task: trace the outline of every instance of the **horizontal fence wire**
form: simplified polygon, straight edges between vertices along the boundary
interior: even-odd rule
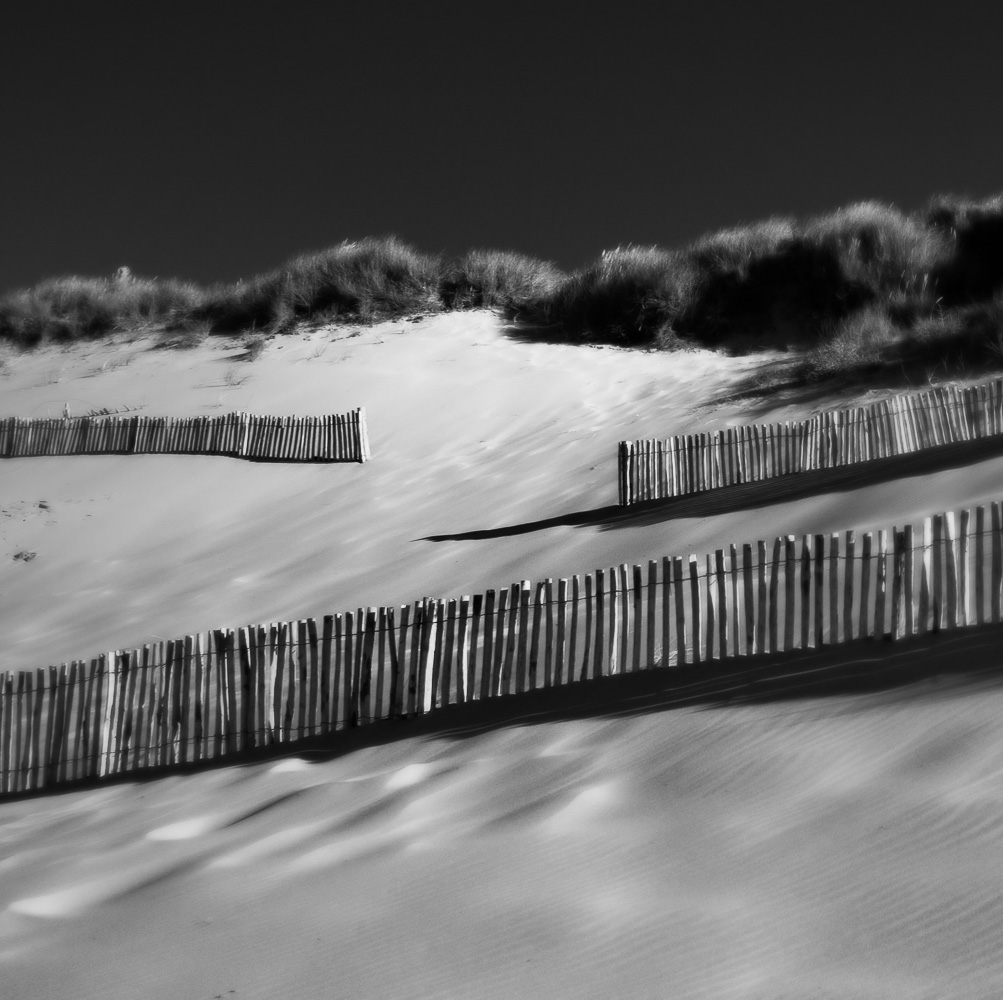
[[[620,565],[569,578],[520,583],[448,600],[427,598],[399,607],[364,608],[323,617],[215,630],[35,670],[0,673],[0,793],[14,793],[147,768],[193,764],[256,748],[280,745],[381,720],[422,715],[448,705],[492,698],[627,672],[691,666],[718,660],[827,646],[870,638],[894,639],[1001,620],[1003,589],[1003,514],[999,502],[874,532],[786,535],[686,557],[666,556],[643,565]]]
[[[967,387],[939,387],[923,393],[902,394],[861,407],[824,411],[804,420],[741,426],[662,439],[621,441],[618,446],[618,492],[621,505],[688,494],[781,476],[909,454],[930,448],[1003,435],[1003,379]]]
[[[114,416],[110,415],[34,419],[12,417],[0,419],[0,457],[7,458],[96,454],[200,454],[286,461],[367,461],[371,455],[364,407],[346,413],[309,417],[256,415],[238,411],[222,415],[187,417]]]

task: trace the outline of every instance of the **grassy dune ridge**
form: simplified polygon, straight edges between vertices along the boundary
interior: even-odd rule
[[[421,252],[393,237],[369,237],[294,258],[277,269],[245,281],[202,287],[185,281],[135,278],[125,269],[113,278],[56,278],[0,298],[0,338],[25,346],[103,336],[120,329],[157,328],[193,339],[213,333],[282,332],[304,322],[373,321],[411,314],[470,308],[496,308],[552,339],[665,349],[698,346],[742,352],[779,347],[798,351],[787,375],[801,383],[885,372],[904,367],[1003,368],[1003,194],[979,200],[953,196],[937,196],[922,210],[908,214],[879,202],[862,202],[803,220],[779,217],[711,233],[680,249],[627,246],[604,251],[597,261],[568,275],[547,262],[509,251],[475,249],[458,258]]]

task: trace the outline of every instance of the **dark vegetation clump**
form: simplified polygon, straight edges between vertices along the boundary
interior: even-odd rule
[[[665,317],[674,313],[685,294],[686,272],[680,265],[678,252],[652,247],[627,247],[604,251],[595,263],[570,275],[550,292],[531,302],[526,312],[530,320],[555,331],[563,339],[590,342],[608,342],[631,345],[651,344],[664,324]]]
[[[438,291],[441,266],[437,256],[421,253],[393,237],[363,239],[297,257],[279,269],[243,283],[215,286],[207,291],[204,302],[195,312],[196,319],[209,321],[216,332],[232,333],[265,328],[278,333],[304,320],[320,321],[349,320],[366,322],[440,308]]]
[[[909,214],[876,202],[865,202],[802,221],[781,217],[708,235],[679,251],[630,247],[604,253],[598,262],[574,273],[551,293],[534,303],[529,315],[560,339],[667,348],[700,346],[740,353],[765,349],[792,350],[790,363],[777,368],[769,383],[799,385],[866,378],[926,380],[935,369],[945,374],[1003,367],[1003,195],[978,201],[953,197],[936,198],[925,211]]]
[[[0,298],[0,337],[24,346],[102,336],[120,330],[161,328],[181,346],[209,334],[274,335],[306,322],[361,322],[466,308],[497,308],[515,323],[554,340],[666,349],[699,346],[739,352],[776,348],[792,351],[783,377],[802,384],[943,367],[943,371],[1003,366],[1003,197],[978,200],[943,195],[912,215],[877,202],[864,202],[804,220],[777,218],[712,233],[679,250],[627,245],[603,252],[596,262],[566,275],[550,263],[510,251],[474,250],[458,258],[422,253],[394,237],[368,238],[297,257],[276,270],[239,282],[202,289],[190,283],[133,278],[124,268],[113,279],[61,278]]]
[[[950,257],[950,242],[938,228],[877,203],[863,203],[802,222],[778,218],[705,236],[684,249],[672,252],[653,248],[628,248],[605,253],[598,263],[576,273],[552,295],[536,304],[540,320],[562,328],[569,338],[617,343],[660,343],[662,339],[709,347],[727,346],[748,348],[816,344],[834,324],[877,302],[906,306],[901,315],[920,315],[934,306],[935,271]]]
[[[476,249],[469,252],[457,260],[445,263],[441,274],[439,291],[442,307],[447,309],[494,308],[504,310],[514,315],[530,307],[536,302],[552,294],[567,277],[552,264],[510,251]]]
[[[61,342],[98,338],[119,330],[165,327],[188,317],[201,301],[202,292],[195,284],[173,280],[137,279],[126,273],[110,279],[72,277],[48,279],[30,289],[14,292],[0,299],[0,339],[10,340],[24,347],[32,347],[44,342]]]

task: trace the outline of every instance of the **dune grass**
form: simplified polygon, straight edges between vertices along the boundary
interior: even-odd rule
[[[322,251],[299,256],[277,270],[239,284],[214,286],[206,292],[204,302],[193,311],[196,320],[208,320],[216,331],[229,333],[253,329],[280,331],[302,320],[322,321],[349,318],[363,322],[440,308],[439,289],[441,266],[438,257],[419,252],[393,237],[346,242]]]
[[[166,326],[188,317],[201,301],[202,291],[195,284],[173,280],[136,279],[127,274],[109,279],[72,277],[49,279],[28,290],[15,292],[0,299],[0,337],[23,347],[31,347],[43,342],[60,342],[101,337],[118,330]]]
[[[442,305],[446,309],[497,308],[514,315],[531,307],[533,303],[552,294],[567,277],[551,263],[514,252],[485,249],[474,249],[457,260],[444,262],[440,278],[439,292]]]
[[[245,281],[202,288],[188,282],[134,278],[125,270],[114,278],[57,278],[0,298],[0,338],[21,346],[103,336],[116,330],[158,328],[172,332],[181,346],[209,334],[278,334],[305,322],[368,321],[454,309],[494,308],[556,340],[667,349],[698,346],[741,352],[771,348],[795,349],[799,360],[786,370],[804,382],[878,374],[906,366],[1003,367],[1003,194],[979,200],[942,195],[911,215],[879,202],[863,202],[803,220],[781,217],[711,233],[680,249],[627,245],[603,252],[597,261],[567,275],[548,262],[510,251],[477,249],[457,258],[421,252],[394,237],[366,238],[297,257],[278,268]]]

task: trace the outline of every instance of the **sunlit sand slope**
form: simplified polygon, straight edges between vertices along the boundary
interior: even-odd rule
[[[511,997],[990,997],[1003,985],[999,947],[1003,751],[997,732],[1003,697],[998,689],[929,683],[899,693],[683,709],[495,728],[358,750],[344,758],[310,763],[297,758],[10,804],[0,814],[5,856],[0,894],[0,951],[6,997],[104,998],[255,997]]]
[[[999,939],[1003,858],[1003,694],[991,677],[999,656],[993,636],[955,637],[924,653],[874,645],[875,670],[893,654],[932,671],[960,663],[986,671],[978,681],[933,679],[883,692],[654,706],[593,699],[578,717],[537,716],[524,701],[458,731],[400,727],[401,739],[336,755],[310,754],[0,804],[0,998],[18,1000],[149,998],[480,997],[990,998],[1003,992]],[[704,354],[659,355],[522,342],[507,336],[488,312],[273,340],[255,363],[235,360],[239,347],[209,343],[192,352],[152,351],[148,342],[9,358],[0,379],[3,416],[139,405],[149,414],[243,411],[312,414],[367,407],[374,460],[364,465],[286,466],[159,456],[12,460],[0,464],[0,670],[34,667],[200,630],[442,596],[783,534],[890,526],[927,513],[999,499],[1003,460],[988,454],[958,469],[938,465],[892,480],[865,471],[831,492],[616,518],[616,441],[805,413],[779,403],[709,405],[761,361]]]

